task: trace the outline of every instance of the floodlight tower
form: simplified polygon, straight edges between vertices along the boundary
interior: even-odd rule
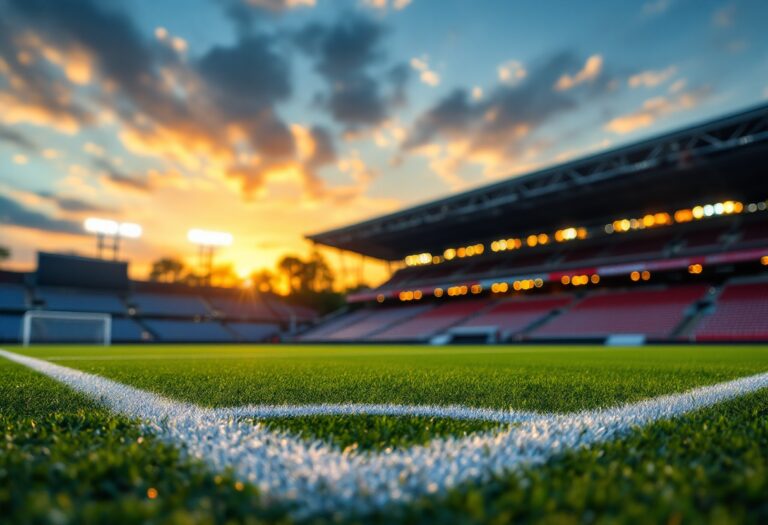
[[[96,235],[98,257],[103,259],[103,253],[105,248],[112,251],[112,256],[113,260],[117,260],[119,255],[120,241],[123,238],[139,238],[142,234],[142,228],[139,224],[125,222],[119,223],[113,220],[97,218],[87,218],[84,223],[84,229],[88,232]]]
[[[231,245],[233,240],[232,234],[224,232],[219,232],[196,229],[190,229],[187,236],[190,242],[198,246],[200,265],[204,269],[205,273],[204,282],[210,286],[213,269],[213,261],[215,250],[219,247]]]

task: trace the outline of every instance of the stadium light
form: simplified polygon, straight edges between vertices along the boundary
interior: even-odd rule
[[[233,240],[233,236],[229,233],[203,230],[199,229],[192,229],[188,231],[188,240],[194,244],[208,246],[227,246],[232,244]]]
[[[118,232],[120,236],[126,238],[138,238],[142,236],[143,231],[141,226],[137,224],[133,223],[120,223]]]
[[[133,223],[119,223],[113,220],[91,217],[84,220],[84,227],[85,231],[96,235],[98,256],[102,258],[104,248],[107,247],[112,251],[113,260],[117,260],[119,255],[120,241],[121,238],[140,238],[143,232],[141,225]],[[107,245],[105,241],[109,239],[112,243]]]
[[[213,268],[213,259],[216,248],[231,245],[233,241],[233,237],[231,233],[204,230],[200,229],[189,229],[187,236],[188,240],[192,243],[198,245],[200,264],[205,270],[205,275],[204,279],[206,284],[210,285]]]
[[[106,219],[94,218],[87,218],[84,223],[84,227],[87,232],[104,235],[114,235],[118,233],[119,229],[119,224],[115,221]]]

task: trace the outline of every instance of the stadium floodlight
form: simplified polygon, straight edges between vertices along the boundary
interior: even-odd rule
[[[87,232],[103,235],[115,235],[119,233],[119,224],[115,221],[106,219],[94,218],[89,218],[85,220],[84,227]]]
[[[232,244],[233,240],[233,236],[229,233],[203,230],[199,229],[191,229],[188,233],[188,240],[194,244],[206,246],[228,246]]]
[[[103,251],[106,246],[112,251],[113,259],[117,260],[119,254],[120,238],[140,238],[143,232],[141,225],[133,223],[119,223],[113,220],[91,217],[84,220],[84,230],[90,233],[96,234],[98,255],[101,259]],[[108,247],[105,242],[108,238],[111,242]]]
[[[200,264],[204,271],[204,283],[210,285],[213,268],[213,263],[214,253],[217,248],[231,245],[233,241],[233,237],[231,233],[204,230],[200,229],[189,229],[187,236],[189,241],[199,246],[199,254]]]
[[[119,226],[119,230],[118,232],[121,237],[128,238],[138,238],[142,236],[143,231],[141,226],[137,224],[133,223],[121,223]]]

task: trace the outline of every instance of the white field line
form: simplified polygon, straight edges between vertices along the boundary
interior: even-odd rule
[[[674,417],[768,387],[768,373],[761,374],[617,407],[569,414],[538,414],[444,407],[431,412],[429,407],[317,405],[313,407],[251,407],[212,409],[172,400],[98,376],[37,359],[0,350],[0,355],[62,382],[77,391],[96,399],[114,412],[140,420],[161,439],[182,447],[190,456],[203,460],[216,471],[231,468],[240,479],[254,483],[268,502],[286,503],[298,518],[328,512],[369,512],[393,504],[409,502],[427,495],[444,492],[465,482],[481,482],[522,467],[541,464],[557,453],[610,440],[658,420]],[[453,413],[519,424],[495,433],[480,433],[461,438],[440,438],[422,446],[372,453],[342,452],[320,442],[308,442],[284,433],[269,430],[244,418],[271,415],[296,415],[337,413],[352,414],[368,413],[371,407],[376,414],[407,414],[448,416]]]

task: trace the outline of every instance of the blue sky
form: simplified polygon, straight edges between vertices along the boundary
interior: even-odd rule
[[[194,258],[184,236],[188,227],[233,231],[236,243],[220,256],[244,273],[274,263],[283,253],[307,250],[301,235],[379,214],[762,103],[768,98],[768,39],[764,34],[768,3],[758,0],[539,1],[439,0],[182,0],[119,2],[115,0],[0,0],[0,197],[0,243],[13,249],[12,268],[29,268],[37,248],[89,252],[92,242],[80,232],[83,218],[94,215],[141,222],[147,234],[130,246],[136,276],[141,276],[151,260],[166,255]]]

